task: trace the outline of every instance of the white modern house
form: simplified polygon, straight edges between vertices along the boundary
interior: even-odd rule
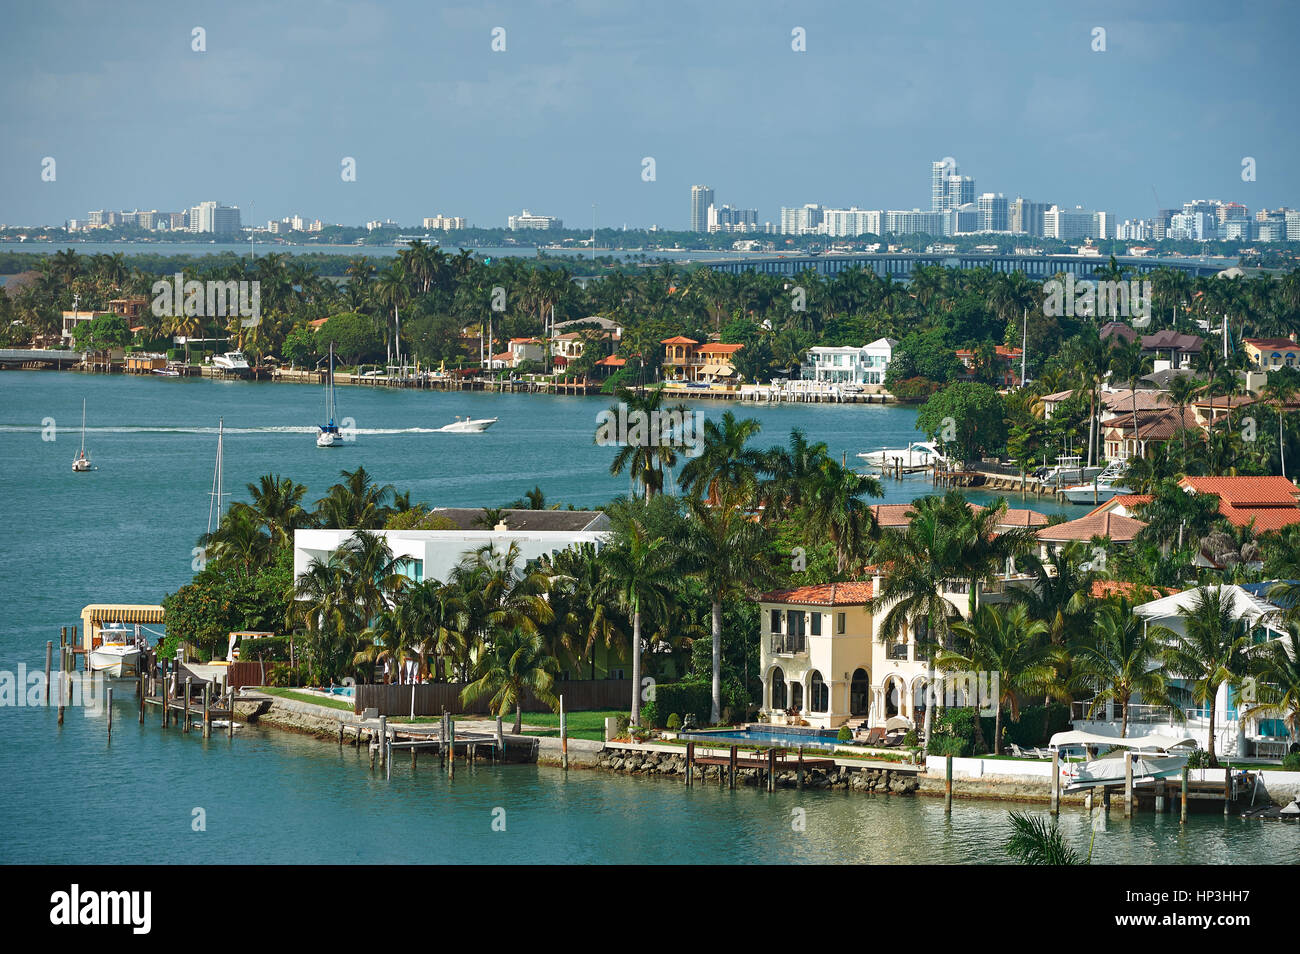
[[[600,546],[608,539],[609,519],[602,511],[505,510],[501,512],[502,522],[491,528],[479,526],[484,510],[472,508],[435,508],[431,514],[444,518],[454,529],[422,530],[384,530],[370,531],[384,536],[398,561],[399,569],[415,582],[431,579],[446,580],[464,557],[490,544],[503,554],[512,543],[518,546],[521,563],[584,543]],[[294,579],[304,576],[313,560],[326,561],[356,530],[309,529],[294,531]]]
[[[886,372],[897,342],[887,338],[882,338],[860,347],[847,346],[843,347],[817,346],[809,349],[801,369],[802,380],[826,384],[869,386],[883,386]]]
[[[1249,632],[1255,645],[1277,639],[1291,640],[1282,621],[1282,609],[1264,597],[1270,584],[1233,585],[1224,584],[1193,588],[1133,607],[1133,611],[1148,626],[1162,626],[1183,635],[1186,621],[1179,610],[1191,611],[1204,591],[1219,591],[1225,605],[1230,602],[1234,618]],[[1250,717],[1250,697],[1239,686],[1220,685],[1215,700],[1215,747],[1217,756],[1281,756],[1291,740],[1281,719]],[[1188,699],[1175,713],[1168,706],[1131,703],[1127,730],[1129,738],[1170,733],[1171,729],[1197,740],[1202,749],[1209,746],[1209,709],[1206,703]],[[1122,723],[1119,707],[1110,703],[1088,716],[1088,703],[1075,703],[1073,728],[1102,735],[1119,736]],[[1171,672],[1173,685],[1186,689],[1191,681]]]

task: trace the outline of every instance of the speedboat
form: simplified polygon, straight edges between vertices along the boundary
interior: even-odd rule
[[[1100,503],[1117,495],[1133,493],[1131,489],[1122,482],[1127,469],[1126,460],[1115,460],[1110,463],[1088,483],[1081,483],[1065,487],[1061,492],[1071,503],[1082,504]]]
[[[498,418],[482,419],[472,419],[468,417],[462,418],[457,416],[454,422],[437,429],[441,432],[448,433],[480,433],[487,430],[491,425],[497,422]]]
[[[180,372],[174,368],[168,367],[161,369],[153,369],[152,374],[160,376],[173,377],[180,377]]]
[[[138,634],[131,628],[123,624],[109,624],[99,630],[100,642],[88,654],[89,667],[93,672],[102,673],[112,679],[137,676],[141,649],[138,642]]]
[[[929,442],[912,442],[906,448],[898,449],[884,448],[878,451],[861,453],[856,455],[872,467],[889,468],[900,466],[905,469],[930,467],[936,464],[944,465],[948,462],[936,444]]]
[[[212,361],[213,366],[224,370],[242,374],[247,372],[251,369],[246,358],[241,351],[233,351],[213,356]]]

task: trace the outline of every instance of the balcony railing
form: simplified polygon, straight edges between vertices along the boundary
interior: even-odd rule
[[[771,634],[771,653],[788,655],[806,653],[806,637],[801,635],[793,635]]]

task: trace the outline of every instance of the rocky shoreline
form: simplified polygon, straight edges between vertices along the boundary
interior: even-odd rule
[[[854,791],[907,795],[916,793],[921,786],[916,773],[866,767],[859,769],[839,767],[832,770],[811,768],[804,771],[804,788],[821,789],[842,789]],[[686,766],[685,754],[620,749],[601,749],[595,763],[596,767],[605,770],[647,776],[684,777]],[[694,771],[700,784],[716,784],[726,776],[726,767],[695,765]],[[763,771],[755,768],[738,768],[736,774],[737,784],[762,785]],[[777,772],[776,784],[781,787],[797,788],[798,778],[796,771]]]

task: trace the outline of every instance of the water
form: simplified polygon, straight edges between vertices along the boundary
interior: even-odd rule
[[[60,731],[52,709],[0,708],[0,775],[7,783],[0,809],[0,862],[494,862],[549,861],[580,862],[1000,861],[1008,804],[960,801],[947,821],[940,800],[789,791],[727,790],[593,772],[516,765],[462,772],[450,783],[428,759],[412,775],[407,758],[396,759],[391,781],[372,773],[360,752],[256,727],[208,740],[161,729],[156,711],[137,724],[132,687],[120,683],[111,745],[101,717],[70,709]],[[42,667],[44,645],[90,601],[155,602],[190,579],[191,546],[206,527],[217,417],[226,419],[226,489],[242,497],[243,485],[272,470],[308,484],[310,501],[323,494],[342,468],[362,464],[377,477],[436,505],[500,505],[539,483],[550,500],[590,507],[627,490],[627,480],[607,474],[613,450],[592,445],[596,414],[609,399],[340,388],[340,412],[356,418],[361,437],[338,450],[317,450],[311,431],[324,403],[320,388],[303,385],[87,376],[44,372],[2,372],[0,378],[0,598],[7,611],[0,632],[0,671]],[[1185,831],[1172,819],[1140,815],[1131,823],[1115,817],[1097,845],[1098,860],[1118,862],[1272,862],[1296,857],[1296,828],[1197,815]],[[736,407],[763,421],[762,445],[785,439],[795,423],[838,455],[915,438],[912,409],[876,406]],[[72,474],[83,396],[88,399],[88,447],[100,470],[87,475]],[[482,436],[429,433],[459,414],[501,418]],[[888,501],[906,501],[930,488],[925,481],[887,482]],[[1086,846],[1086,818],[1067,810],[1062,822],[1073,843]],[[791,809],[808,810],[807,832],[791,832]],[[507,833],[491,831],[492,811],[506,809]],[[138,820],[151,834],[137,842],[121,834]],[[206,835],[191,832],[194,808],[206,811]],[[54,419],[56,441],[41,440],[46,417]],[[704,413],[718,417],[727,406],[701,403]],[[100,810],[117,822],[99,824]]]

